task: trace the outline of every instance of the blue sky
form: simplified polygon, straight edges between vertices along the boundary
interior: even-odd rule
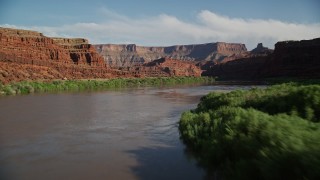
[[[68,0],[0,0],[0,26],[35,30],[43,32],[46,36],[83,37],[89,39],[91,43],[135,43],[141,45],[157,46],[181,44],[204,43],[222,41],[240,43],[245,43],[250,50],[258,43],[262,42],[272,48],[277,41],[307,39],[320,37],[320,0],[314,0],[231,0],[191,0],[113,0]]]

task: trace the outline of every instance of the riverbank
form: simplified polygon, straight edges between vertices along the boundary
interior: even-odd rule
[[[302,85],[315,84],[320,84],[320,79],[313,79],[299,78],[281,77],[279,78],[269,78],[257,80],[223,80],[215,79],[215,80],[214,84],[219,85],[274,85],[286,83],[293,83]]]
[[[135,87],[152,86],[158,86],[175,85],[182,84],[205,83],[213,83],[215,79],[208,77],[159,77],[157,78],[128,78],[106,79],[80,80],[57,80],[45,82],[41,81],[28,81],[15,83],[5,84],[7,85],[0,84],[0,95],[7,95],[26,94],[42,92],[68,91],[93,90],[97,90],[113,88]]]
[[[201,165],[208,171],[209,176],[216,176],[217,173],[225,179],[320,179],[320,145],[318,141],[320,137],[320,85],[302,85],[298,83],[290,83],[271,86],[264,89],[253,89],[246,91],[242,91],[238,90],[227,93],[221,93],[213,92],[203,97],[195,110],[188,111],[182,114],[179,124],[179,128],[182,139]]]
[[[320,84],[320,79],[301,78],[287,77],[280,77],[276,78],[268,78],[263,81],[270,85],[273,85],[287,83],[294,83],[302,85],[315,84]]]

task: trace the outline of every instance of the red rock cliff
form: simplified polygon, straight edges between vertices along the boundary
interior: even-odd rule
[[[96,52],[94,47],[88,43],[88,41],[84,39],[50,38],[45,36],[40,33],[33,31],[4,28],[0,28],[0,82],[5,83],[28,80],[38,80],[69,79],[108,78],[112,77],[110,70],[106,66],[101,56]]]
[[[88,42],[87,40],[83,39],[50,38],[45,36],[41,33],[33,31],[12,29],[8,28],[0,28],[0,55],[4,60],[4,58],[11,59],[22,59],[26,61],[51,61],[65,63],[70,63],[96,65],[104,65],[103,59]]]
[[[79,79],[102,78],[127,77],[148,77],[171,76],[200,76],[201,70],[193,64],[186,61],[182,61],[169,59],[163,59],[163,62],[158,61],[153,64],[143,64],[145,60],[139,61],[138,66],[122,68],[116,68],[112,69],[107,66],[102,57],[98,54],[93,46],[89,44],[87,40],[79,38],[49,38],[40,33],[33,31],[22,30],[6,28],[0,28],[0,82],[5,83],[28,80],[42,80],[65,79]],[[129,45],[117,46],[109,45],[104,47],[110,49],[115,53],[119,53],[121,57],[127,61],[132,56],[123,56],[123,52],[127,52],[148,54],[153,57],[158,57],[160,53],[165,53],[170,50],[176,52],[181,51],[185,51],[184,47],[176,47],[173,49],[168,49],[152,47],[148,48],[140,47],[133,45]],[[152,55],[152,53],[157,54],[157,56]]]
[[[250,56],[234,60],[219,64],[212,65],[205,75],[217,76],[223,79],[256,79],[269,78],[284,77],[288,78],[292,77],[305,78],[320,78],[320,38],[315,39],[298,41],[285,41],[276,43],[275,48],[273,52],[258,45],[254,53],[253,51]]]

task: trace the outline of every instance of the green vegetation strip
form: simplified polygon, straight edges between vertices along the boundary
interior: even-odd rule
[[[38,92],[45,92],[68,91],[91,90],[97,90],[115,88],[133,87],[150,86],[159,86],[174,85],[183,84],[206,83],[210,83],[214,82],[214,78],[204,77],[160,77],[156,78],[123,78],[104,80],[58,80],[50,82],[23,82],[15,83],[4,85],[0,84],[0,95],[5,95],[28,94]]]
[[[207,168],[209,175],[216,176],[217,173],[225,179],[316,179],[320,179],[320,85],[300,85],[292,83],[272,86],[265,89],[238,90],[227,93],[221,93],[213,92],[203,97],[195,110],[189,111],[183,113],[179,123],[179,128],[182,139],[187,146],[194,154],[196,158],[203,167]]]

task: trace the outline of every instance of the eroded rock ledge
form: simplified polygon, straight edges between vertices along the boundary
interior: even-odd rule
[[[27,80],[42,80],[65,79],[80,79],[103,78],[130,77],[147,77],[170,76],[201,76],[201,69],[191,63],[175,60],[167,59],[162,63],[151,65],[140,64],[130,68],[110,68],[104,59],[86,39],[78,38],[55,38],[46,37],[41,33],[33,31],[5,28],[0,28],[0,82],[5,83]],[[134,51],[133,47],[128,46],[128,50]]]
[[[256,49],[249,57],[241,58],[231,61],[219,64],[212,65],[206,73],[206,75],[215,76],[225,79],[250,79],[277,78],[281,77],[286,78],[313,78],[315,79],[320,78],[320,38],[315,39],[298,41],[285,41],[276,43],[274,51],[269,50],[260,45]]]
[[[19,58],[26,61],[35,60],[40,60],[57,62],[62,63],[67,63],[86,64],[94,66],[101,66],[105,64],[102,58],[88,42],[88,40],[77,38],[73,39],[63,38],[51,38],[47,37],[40,33],[33,31],[21,30],[6,28],[0,28],[0,51],[2,58],[13,59]]]
[[[247,50],[244,44],[219,42],[215,43],[200,44],[186,45],[181,45],[162,47],[152,47],[138,46],[134,44],[117,45],[115,44],[102,44],[94,45],[100,55],[102,55],[105,61],[109,66],[114,67],[131,67],[133,66],[151,62],[152,61],[160,58],[165,57],[178,60],[189,61],[213,61],[217,63],[221,61],[226,58],[233,56],[234,57],[242,56]]]

